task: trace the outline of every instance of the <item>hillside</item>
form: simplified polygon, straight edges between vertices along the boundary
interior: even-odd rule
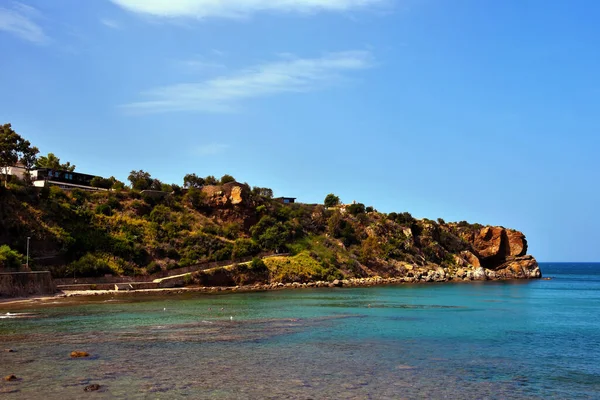
[[[383,214],[361,204],[329,207],[304,204],[282,204],[243,184],[231,182],[223,185],[207,185],[187,190],[177,188],[172,193],[158,192],[143,193],[125,188],[108,192],[64,191],[55,187],[39,190],[22,186],[0,189],[0,246],[4,245],[4,268],[9,268],[9,251],[22,262],[28,236],[30,236],[31,269],[51,269],[54,278],[114,275],[125,276],[144,276],[212,261],[240,261],[270,254],[285,253],[285,256],[273,257],[234,270],[233,281],[239,284],[257,282],[302,282],[360,277],[408,277],[423,281],[489,279],[538,278],[541,274],[535,259],[527,254],[527,241],[522,233],[509,229],[474,224],[414,219],[408,212]],[[196,279],[200,284],[206,276],[196,274]]]

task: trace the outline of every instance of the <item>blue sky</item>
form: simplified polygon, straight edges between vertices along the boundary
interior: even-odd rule
[[[466,220],[521,229],[528,237],[531,252],[541,261],[600,261],[599,211],[600,197],[598,157],[600,144],[600,4],[595,1],[363,0],[93,0],[18,1],[0,1],[0,123],[12,122],[14,129],[37,145],[43,153],[52,152],[76,165],[81,172],[126,179],[130,170],[144,169],[165,182],[181,184],[184,174],[215,175],[232,174],[240,181],[273,188],[276,195],[294,196],[305,202],[321,202],[327,193],[337,193],[344,202],[359,201],[384,212],[407,211],[418,217]]]

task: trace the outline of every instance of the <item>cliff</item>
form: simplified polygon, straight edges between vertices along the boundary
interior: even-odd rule
[[[301,282],[372,277],[401,278],[411,281],[431,281],[540,278],[541,273],[535,259],[527,253],[527,241],[521,232],[501,227],[485,226],[463,222],[453,223],[413,218],[408,212],[384,214],[358,204],[326,208],[322,205],[283,204],[262,195],[245,184],[233,182],[223,185],[206,186],[196,189],[180,190],[161,196],[150,196],[131,190],[104,192],[63,191],[55,187],[39,192],[31,188],[0,189],[0,245],[6,244],[24,254],[27,236],[31,237],[30,249],[33,269],[49,269],[55,277],[76,277],[114,275],[140,276],[163,275],[169,270],[187,268],[213,261],[236,261],[261,255],[285,253],[290,255],[266,258],[264,269],[242,266],[219,273],[220,280],[241,284],[257,282]],[[197,273],[195,278],[199,284],[208,278]]]

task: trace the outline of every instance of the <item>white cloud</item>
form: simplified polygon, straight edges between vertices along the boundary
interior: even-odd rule
[[[387,0],[110,0],[114,3],[130,11],[160,17],[167,17],[174,18],[179,17],[196,18],[200,19],[210,17],[238,18],[247,16],[257,12],[293,12],[306,13],[322,11],[344,11],[383,3]]]
[[[210,144],[209,144],[198,147],[194,153],[197,155],[206,156],[219,154],[226,150],[229,146],[229,145],[218,143],[212,143]]]
[[[307,59],[293,58],[288,54],[285,60],[263,64],[231,74],[197,82],[181,83],[152,89],[142,94],[150,99],[122,106],[127,110],[136,112],[151,113],[176,111],[233,112],[240,101],[286,93],[296,93],[312,91],[337,83],[344,77],[344,72],[369,68],[372,64],[372,55],[365,51],[348,51],[328,54],[320,58]]]
[[[48,39],[43,30],[34,20],[35,19],[41,16],[38,10],[30,6],[19,3],[14,3],[12,8],[0,7],[0,31],[5,31],[26,40],[39,44],[45,43]]]
[[[102,18],[104,19],[100,19],[100,22],[107,27],[113,29],[120,29],[121,27],[119,23],[117,21],[110,19]]]

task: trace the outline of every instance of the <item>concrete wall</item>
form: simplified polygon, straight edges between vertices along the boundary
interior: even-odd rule
[[[39,272],[24,272],[0,273],[0,297],[22,297],[35,295],[52,294],[56,292],[56,288],[52,280],[50,272],[46,271]]]

